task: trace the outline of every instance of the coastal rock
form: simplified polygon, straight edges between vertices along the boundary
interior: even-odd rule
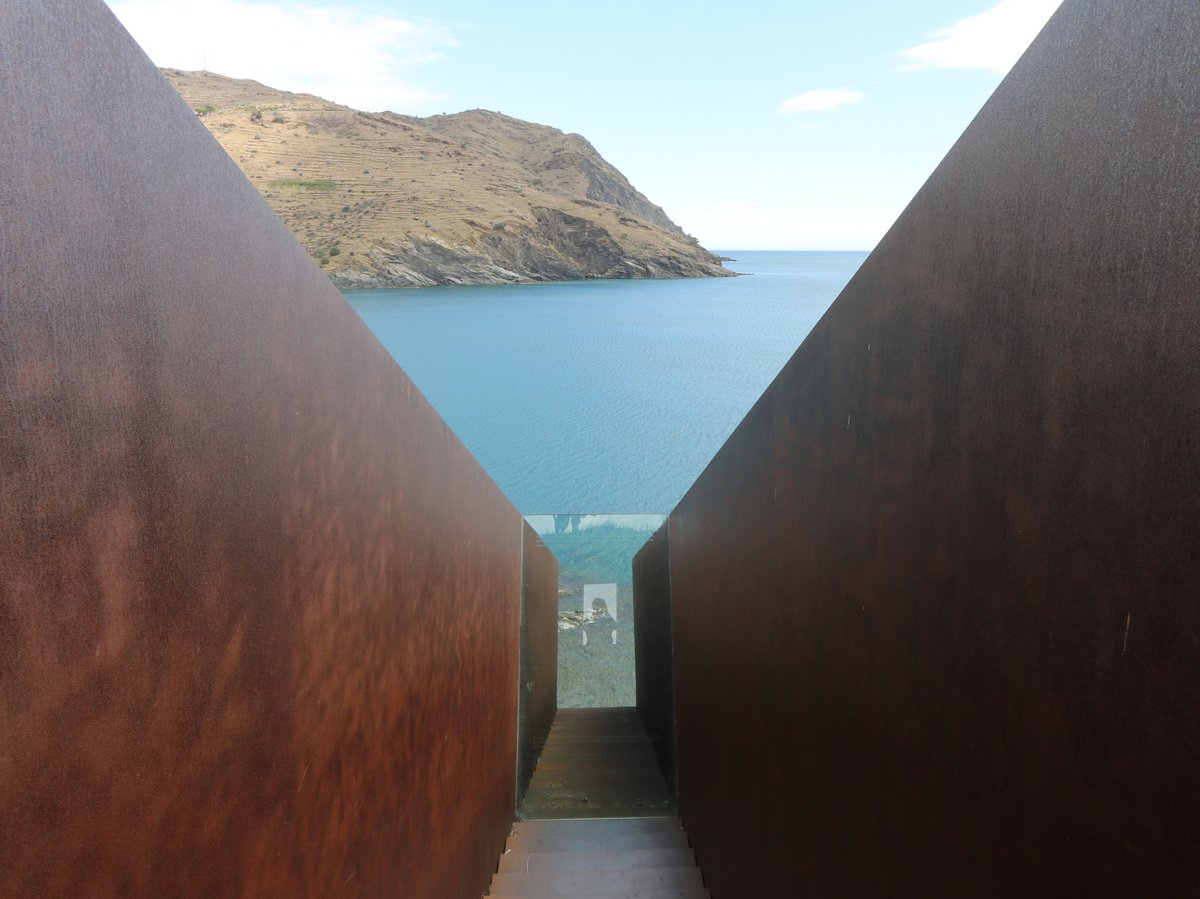
[[[481,109],[426,118],[357,111],[313,96],[279,91],[252,81],[168,69],[162,71],[335,284],[344,287],[427,286],[441,284],[496,284],[595,278],[668,278],[725,276],[733,274],[633,186],[582,137]]]

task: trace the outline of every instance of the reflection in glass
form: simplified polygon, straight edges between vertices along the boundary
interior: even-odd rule
[[[662,514],[563,514],[525,516],[528,522],[559,560],[558,644],[558,706],[570,708],[635,706],[634,619],[632,605],[632,558],[667,518]]]

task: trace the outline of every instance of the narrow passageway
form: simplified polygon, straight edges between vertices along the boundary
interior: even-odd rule
[[[559,709],[489,890],[488,896],[539,899],[546,897],[643,897],[647,899],[705,899],[709,897],[651,742],[634,708]]]

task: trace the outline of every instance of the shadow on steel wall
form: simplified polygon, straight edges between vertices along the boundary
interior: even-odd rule
[[[99,0],[5,0],[0,13],[0,392],[0,894],[7,896],[479,896],[487,884],[514,812],[522,520]]]
[[[522,518],[523,546],[520,663],[518,714],[518,751],[515,801],[516,805],[525,792],[554,720],[557,709],[558,561],[529,524]]]
[[[672,795],[677,795],[675,733],[675,697],[673,671],[670,574],[669,569],[668,526],[665,522],[638,552],[632,563],[636,644],[635,651],[637,709],[652,743]]]
[[[681,811],[713,896],[1194,896],[1200,886],[1200,202],[1200,5],[1180,0],[1068,0],[669,518]]]

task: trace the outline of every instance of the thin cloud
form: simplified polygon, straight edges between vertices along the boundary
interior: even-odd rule
[[[110,0],[109,7],[157,65],[190,70],[202,69],[233,77],[250,78],[279,89],[308,93],[364,110],[424,111],[444,98],[412,82],[411,70],[437,61],[444,49],[456,45],[449,33],[436,23],[414,21],[383,12],[363,11],[314,3],[258,2],[251,0]]]
[[[908,61],[899,67],[901,71],[932,69],[986,70],[1001,74],[1007,73],[1041,30],[1060,4],[1062,0],[1002,0],[981,13],[957,21],[945,28],[932,33],[929,41],[904,50],[899,54]]]
[[[789,113],[823,111],[832,110],[843,106],[860,102],[866,97],[862,94],[851,90],[838,90],[818,89],[808,91],[783,100],[780,105],[780,111]]]

